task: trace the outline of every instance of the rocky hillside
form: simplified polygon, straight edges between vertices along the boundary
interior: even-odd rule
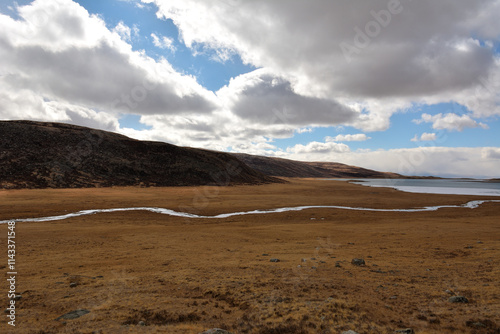
[[[304,162],[278,158],[249,155],[247,154],[233,154],[239,159],[252,168],[265,174],[271,176],[285,177],[322,178],[403,178],[404,176],[394,173],[380,172],[359,167],[351,166],[339,163],[329,162]]]
[[[179,147],[165,143],[134,140],[118,134],[72,125],[57,123],[47,123],[28,121],[0,121],[0,188],[65,188],[88,187],[129,186],[172,186],[205,185],[258,184],[281,181],[251,168],[230,154],[198,149]]]

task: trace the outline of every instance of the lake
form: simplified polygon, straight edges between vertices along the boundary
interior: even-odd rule
[[[486,182],[483,180],[447,179],[349,179],[350,182],[366,186],[377,187],[388,187],[407,192],[418,193],[448,194],[463,195],[499,196],[500,196],[500,183],[496,182]]]

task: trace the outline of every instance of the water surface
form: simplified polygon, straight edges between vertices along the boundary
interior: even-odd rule
[[[495,196],[500,196],[500,183],[496,182],[487,182],[483,180],[455,179],[350,179],[351,183],[360,184],[365,186],[378,187],[387,187],[396,189],[402,191],[416,193],[423,193],[443,194],[466,195]]]

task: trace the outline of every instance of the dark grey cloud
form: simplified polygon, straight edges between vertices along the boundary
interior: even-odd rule
[[[283,125],[306,126],[311,124],[324,125],[332,125],[345,123],[354,120],[357,115],[356,112],[333,100],[311,97],[298,94],[294,91],[291,83],[285,79],[264,73],[260,75],[255,75],[251,74],[252,79],[235,94],[237,96],[234,103],[231,107],[231,111],[242,119],[250,121],[253,123],[268,125]]]
[[[199,42],[218,49],[224,48],[238,52],[244,60],[259,67],[263,67],[290,78],[297,94],[320,93],[327,98],[376,99],[402,98],[410,102],[435,97],[446,101],[460,93],[465,101],[463,91],[476,86],[480,79],[500,70],[493,48],[487,42],[498,43],[500,39],[500,0],[445,0],[441,1],[425,0],[384,0],[316,1],[286,0],[268,1],[262,0],[238,1],[230,6],[219,0],[187,0],[183,1],[153,0],[143,1],[154,2],[159,6],[159,14],[174,21],[177,25],[188,46]],[[346,58],[342,45],[349,45],[357,50]]]

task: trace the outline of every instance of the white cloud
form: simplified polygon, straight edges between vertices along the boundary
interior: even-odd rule
[[[129,3],[134,4],[134,6],[138,8],[143,9],[146,7],[143,3],[140,2],[140,0],[117,0],[117,1]]]
[[[300,128],[295,131],[300,134],[305,133],[312,133],[313,131],[313,129],[311,128]]]
[[[361,141],[365,141],[371,139],[370,137],[366,136],[366,134],[353,134],[355,135],[350,134],[344,135],[341,134],[334,137],[329,136],[325,138],[325,141],[330,142],[340,142]]]
[[[297,95],[324,98],[336,101],[345,106],[359,105],[365,106],[349,124],[366,131],[385,130],[393,113],[414,103],[439,103],[453,101],[466,105],[475,116],[499,115],[500,61],[490,46],[500,38],[500,26],[497,13],[499,2],[495,0],[476,1],[460,0],[446,0],[438,5],[432,0],[413,1],[402,0],[400,13],[392,14],[387,24],[380,24],[375,15],[387,10],[388,0],[323,1],[307,2],[297,0],[281,1],[229,1],[211,0],[142,0],[146,3],[155,3],[159,8],[157,16],[171,19],[179,28],[181,37],[185,44],[195,50],[201,45],[224,54],[238,53],[246,63],[269,70],[290,83],[292,89]],[[369,26],[379,25],[380,33],[370,37],[366,47],[362,47],[353,61],[347,62],[340,47],[341,43],[355,43],[358,29],[365,30]],[[487,28],[484,22],[492,23]]]
[[[306,145],[298,144],[292,147],[287,148],[287,152],[296,155],[300,155],[313,153],[314,154],[318,154],[318,153],[322,155],[327,156],[331,153],[343,153],[350,152],[348,145],[331,142],[311,142]]]
[[[125,41],[130,41],[131,39],[131,29],[127,26],[121,21],[120,21],[116,27],[112,30],[115,32]]]
[[[334,156],[335,161],[343,163],[382,171],[386,171],[398,173],[405,175],[429,175],[451,177],[479,177],[494,178],[499,177],[498,164],[498,159],[500,156],[500,148],[459,148],[437,147],[419,147],[408,149],[400,149],[354,152],[347,154],[338,154]]]
[[[176,49],[174,45],[173,46],[174,41],[173,39],[165,36],[159,36],[153,33],[152,32],[151,36],[153,39],[153,44],[157,47],[163,49],[168,49],[172,51],[174,53]]]
[[[436,134],[434,133],[423,133],[421,136],[420,140],[423,141],[435,141],[436,139]]]
[[[17,8],[22,20],[15,20],[8,16],[0,14],[0,83],[3,103],[0,107],[0,117],[5,118],[15,114],[17,118],[31,118],[63,121],[84,124],[82,117],[100,119],[97,115],[116,115],[120,113],[149,114],[183,114],[195,112],[201,115],[210,113],[216,109],[215,95],[199,85],[193,77],[180,74],[165,60],[155,61],[140,52],[134,52],[126,40],[130,35],[130,29],[121,23],[110,32],[101,18],[91,15],[81,6],[69,0],[41,1],[37,0],[29,5]],[[88,113],[86,117],[74,112],[79,109],[97,110],[95,115]],[[98,127],[109,129],[109,119],[105,118]],[[28,98],[24,99],[20,96],[20,91]],[[55,105],[66,106],[56,109]]]
[[[417,134],[413,139],[411,139],[412,142],[425,141],[436,141],[437,139],[436,133],[423,133],[420,137],[420,139]]]
[[[465,148],[431,147],[427,146],[423,147],[372,151],[365,149],[350,151],[343,143],[341,147],[328,147],[323,144],[337,144],[332,142],[328,143],[315,143],[308,145],[297,145],[286,150],[286,154],[281,156],[285,158],[303,161],[332,161],[382,171],[392,172],[404,175],[428,175],[450,177],[473,177],[496,178],[500,176],[498,169],[498,162],[500,158],[500,148]]]
[[[500,160],[500,148],[483,148],[482,153],[482,158],[485,160]]]
[[[421,115],[421,119],[415,120],[413,121],[418,124],[423,123],[432,123],[433,129],[441,130],[445,129],[451,131],[462,131],[466,128],[475,128],[480,127],[484,129],[488,129],[487,125],[483,123],[480,123],[474,120],[468,115],[459,115],[452,113],[443,114],[441,113],[434,115],[424,113]]]

